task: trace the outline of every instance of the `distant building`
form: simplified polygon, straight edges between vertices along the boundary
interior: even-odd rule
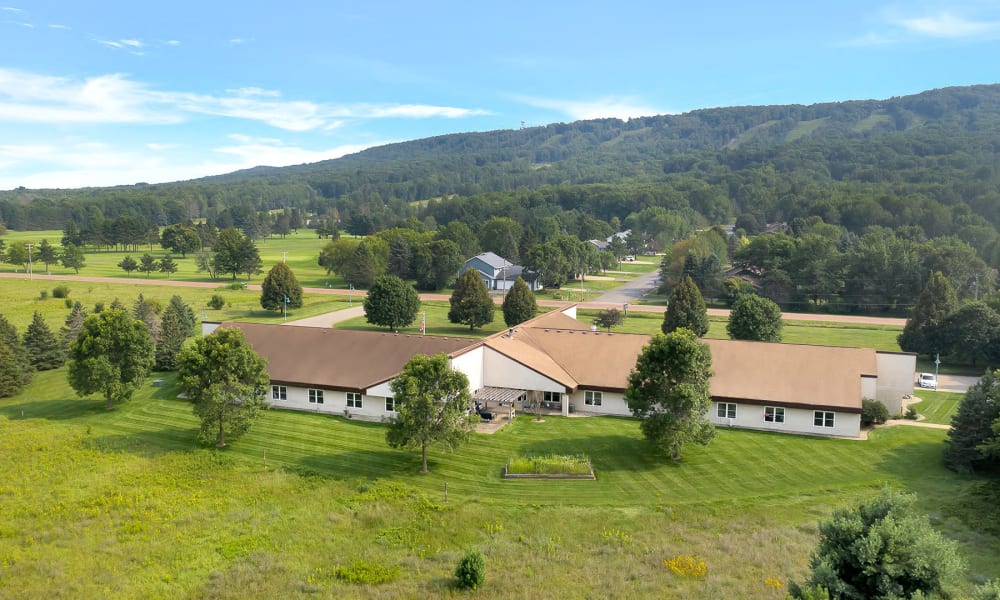
[[[519,265],[515,265],[507,260],[492,252],[485,252],[471,258],[466,261],[459,274],[471,269],[478,270],[489,290],[510,290],[518,277],[522,277],[532,291],[537,291],[543,289],[537,273]]]
[[[610,245],[610,241],[604,241],[595,239],[591,239],[586,241],[595,247],[597,251],[605,251],[609,250]]]

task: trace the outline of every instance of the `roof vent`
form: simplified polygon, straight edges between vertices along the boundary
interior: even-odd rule
[[[508,338],[511,338],[511,340],[514,336],[514,328],[510,328],[508,331]]]

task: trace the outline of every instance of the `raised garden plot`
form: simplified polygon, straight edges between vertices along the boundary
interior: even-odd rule
[[[504,468],[503,477],[507,479],[558,479],[562,480],[571,479],[596,480],[589,457],[582,455],[547,455],[543,456],[516,457],[509,459]]]

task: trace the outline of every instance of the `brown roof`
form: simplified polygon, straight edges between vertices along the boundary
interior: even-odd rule
[[[228,322],[220,326],[240,329],[256,352],[267,360],[269,377],[275,383],[352,391],[361,391],[390,379],[397,375],[408,360],[418,354],[452,354],[459,350],[478,344],[480,340],[346,330],[316,327],[286,327],[278,325]]]
[[[716,399],[856,411],[860,410],[861,377],[877,375],[875,351],[871,349],[818,346],[727,340],[704,339],[711,349],[713,376],[710,382],[711,395]],[[622,391],[639,354],[651,336],[535,327],[537,320],[515,329],[514,338],[491,338],[486,344],[572,389],[582,388],[610,391]],[[567,384],[563,372],[570,376],[573,382]],[[532,361],[534,356],[542,356],[542,360]]]

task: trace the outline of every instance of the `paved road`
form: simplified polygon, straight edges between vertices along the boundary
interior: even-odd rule
[[[622,284],[621,286],[605,293],[596,299],[594,302],[621,305],[627,303],[633,303],[640,299],[646,294],[657,287],[660,275],[658,269],[651,272],[643,274]]]

